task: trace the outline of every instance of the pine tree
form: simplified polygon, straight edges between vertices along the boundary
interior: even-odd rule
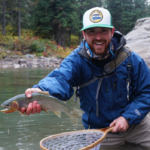
[[[145,14],[147,13],[143,13],[146,11],[147,1],[147,0],[115,0],[107,0],[105,1],[106,5],[106,8],[111,12],[112,16],[113,24],[117,30],[121,31],[124,35],[125,34],[131,30],[132,30],[137,19],[141,18],[147,15]]]
[[[5,0],[3,0],[3,26],[2,33],[4,37],[5,35]]]

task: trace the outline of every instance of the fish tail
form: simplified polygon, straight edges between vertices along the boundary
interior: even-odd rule
[[[80,116],[82,116],[83,113],[85,113],[81,110],[73,108],[73,111],[71,113],[67,114],[74,123],[77,124]]]

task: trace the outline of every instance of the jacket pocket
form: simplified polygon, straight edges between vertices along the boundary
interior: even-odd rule
[[[115,91],[114,89],[115,95],[116,102],[117,101],[122,101],[120,102],[128,100],[127,99],[127,94],[128,96],[127,89],[127,83],[128,73],[127,75],[128,72],[123,73],[125,74],[122,73],[118,74],[117,79],[118,80],[114,82],[115,86],[114,84],[115,88]],[[129,87],[129,96],[130,98],[132,91],[132,87],[130,82]]]

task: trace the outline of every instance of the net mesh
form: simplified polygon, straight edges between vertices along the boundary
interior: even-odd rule
[[[83,132],[77,132],[69,134],[70,133],[66,134],[68,133],[61,135],[62,134],[55,136],[51,136],[42,141],[42,146],[47,149],[50,150],[77,150],[85,147],[88,146],[98,140],[103,136],[103,132],[91,131],[85,131]],[[99,150],[100,146],[100,144],[98,144],[98,145],[91,149],[92,150]]]

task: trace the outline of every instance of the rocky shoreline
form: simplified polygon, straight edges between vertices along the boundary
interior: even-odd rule
[[[63,60],[62,58],[51,57],[47,57],[41,56],[38,57],[34,54],[18,55],[14,54],[16,55],[8,55],[3,58],[0,58],[0,68],[24,68],[31,67],[29,68],[45,67],[51,67],[58,68]],[[149,68],[150,68],[150,61],[147,59],[145,59],[145,61]]]
[[[56,68],[60,66],[60,65],[63,60],[64,59],[53,57],[43,57],[45,56],[36,57],[36,55],[32,54],[28,54],[24,55],[20,55],[22,56],[16,55],[8,55],[3,58],[0,59],[0,68],[19,68],[34,67],[32,68],[41,67],[56,67]]]

